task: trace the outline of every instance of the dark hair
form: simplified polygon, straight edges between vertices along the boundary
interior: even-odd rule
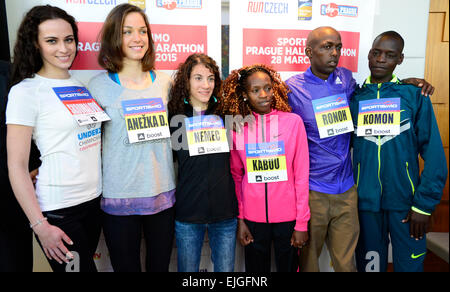
[[[405,44],[405,42],[403,38],[400,34],[395,31],[387,31],[378,35],[375,39],[373,43],[373,44],[378,40],[384,37],[387,37],[399,41],[400,45],[401,52],[403,51]]]
[[[43,6],[36,6],[29,10],[23,19],[17,33],[17,40],[14,49],[13,65],[12,66],[10,82],[10,87],[11,87],[25,79],[33,77],[35,73],[39,71],[43,66],[43,62],[40,51],[38,47],[38,41],[39,25],[47,20],[56,19],[60,19],[64,20],[70,24],[72,28],[76,46],[78,49],[78,28],[75,19],[65,11],[57,7],[47,5]]]
[[[264,72],[271,78],[274,95],[274,98],[271,105],[271,108],[286,112],[291,112],[292,110],[288,102],[288,98],[287,94],[289,90],[286,84],[275,70],[263,64],[255,64],[257,65],[247,66],[237,70],[232,71],[228,78],[224,81],[223,90],[224,105],[222,110],[224,115],[231,115],[235,116],[238,115],[245,116],[250,115],[252,111],[249,106],[248,102],[244,101],[243,94],[247,92],[248,88],[247,79],[253,74],[257,72]]]
[[[208,104],[208,112],[217,113],[219,112],[213,112],[220,108],[222,103],[221,84],[222,83],[219,69],[214,60],[210,57],[204,54],[192,54],[187,58],[185,62],[180,64],[176,73],[174,80],[174,84],[169,94],[169,101],[168,106],[170,115],[184,114],[190,105],[185,103],[184,100],[189,101],[190,95],[190,81],[191,73],[194,67],[199,64],[203,64],[207,68],[214,74],[214,87],[212,95]],[[217,98],[214,101],[213,97]]]
[[[137,12],[142,16],[146,24],[149,43],[149,48],[141,61],[142,65],[142,72],[153,70],[154,69],[155,61],[155,53],[154,44],[148,19],[144,12],[139,7],[126,3],[117,6],[109,13],[103,25],[100,35],[101,46],[98,57],[98,61],[99,65],[110,72],[116,73],[123,69],[123,58],[125,57],[122,50],[122,45],[123,33],[122,35],[123,26],[126,16],[130,13]]]

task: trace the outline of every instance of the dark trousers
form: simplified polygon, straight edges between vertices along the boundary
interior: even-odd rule
[[[74,244],[70,246],[64,243],[69,251],[71,251],[75,258],[67,264],[60,264],[54,260],[49,260],[49,264],[54,272],[96,272],[97,270],[93,257],[97,248],[101,231],[101,219],[100,198],[95,199],[76,206],[53,211],[43,212],[44,216],[48,218],[49,223],[58,227],[67,234]],[[37,235],[36,238],[39,242]]]
[[[174,209],[170,208],[159,213],[152,215],[142,215],[116,216],[103,213],[103,230],[106,242],[110,255],[112,267],[115,272],[141,272],[141,241],[143,233],[146,244],[146,260],[145,267],[147,272],[168,272],[174,237]]]
[[[16,225],[14,230],[0,228],[0,272],[32,272],[33,264],[32,231],[28,225],[28,223],[25,223],[21,226]]]
[[[33,254],[32,231],[29,226],[29,222],[13,193],[9,184],[9,181],[5,181],[7,177],[0,168],[0,188],[1,192],[0,197],[0,272],[32,272],[33,266]]]
[[[246,272],[262,272],[266,273],[271,271],[271,251],[272,241],[274,247],[275,261],[277,272],[296,272],[298,268],[298,249],[291,246],[290,242],[295,226],[295,221],[279,223],[257,223],[246,220],[244,220],[255,241],[245,247],[245,264]]]

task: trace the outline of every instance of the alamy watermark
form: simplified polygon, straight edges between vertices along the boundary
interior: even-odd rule
[[[276,141],[280,134],[279,131],[278,115],[269,116],[253,115],[252,114],[244,117],[241,115],[231,116],[233,115],[226,115],[223,120],[225,129],[227,130],[227,139],[230,150],[245,150],[245,145],[247,141],[260,142]],[[183,115],[174,115],[170,121],[170,128],[179,128],[172,133],[171,138],[172,149],[175,151],[182,150],[189,150],[187,133],[185,124],[187,116]],[[248,132],[243,133],[245,125],[248,125]],[[256,123],[258,126],[256,129]]]

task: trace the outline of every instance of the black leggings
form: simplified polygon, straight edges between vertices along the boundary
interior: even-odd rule
[[[43,212],[44,216],[48,218],[49,223],[58,227],[67,234],[74,244],[71,246],[65,243],[66,247],[74,254],[75,259],[66,264],[60,264],[54,260],[49,260],[49,264],[54,272],[96,272],[97,270],[93,257],[97,248],[101,231],[101,220],[100,197],[76,206],[53,211]],[[35,236],[39,243],[39,238]]]
[[[290,242],[295,226],[296,221],[279,223],[258,223],[245,220],[245,222],[255,241],[245,247],[245,264],[246,272],[265,272],[263,273],[271,272],[271,247],[273,242],[274,248],[275,260],[277,272],[296,272],[298,268],[298,249],[291,246]]]
[[[159,213],[152,215],[144,215],[116,216],[103,213],[103,230],[106,242],[110,255],[112,267],[115,272],[141,272],[141,241],[143,233],[146,243],[146,260],[145,267],[147,272],[168,272],[174,237],[174,211],[172,207]]]

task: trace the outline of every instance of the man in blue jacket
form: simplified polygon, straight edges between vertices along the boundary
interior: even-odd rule
[[[397,65],[402,64],[404,41],[399,34],[392,30],[379,35],[374,41],[368,57],[371,75],[360,89],[356,90],[350,104],[353,120],[356,130],[354,136],[354,175],[357,182],[359,206],[359,216],[361,232],[356,252],[357,266],[359,271],[387,271],[389,235],[392,243],[394,271],[423,271],[423,263],[426,252],[426,231],[429,218],[441,198],[447,175],[446,159],[430,99],[422,96],[420,90],[415,86],[403,84],[393,73]],[[418,157],[419,153],[425,162],[423,171],[420,175]]]
[[[306,53],[310,60],[311,66],[306,72],[293,76],[286,81],[291,91],[289,95],[289,102],[294,112],[302,117],[308,137],[308,143],[310,155],[310,202],[311,218],[309,223],[310,241],[301,251],[300,258],[300,271],[319,271],[318,259],[325,241],[329,251],[335,271],[355,271],[354,254],[359,233],[359,228],[357,212],[357,195],[353,177],[350,147],[352,124],[347,129],[328,127],[350,121],[351,116],[348,110],[348,101],[356,87],[356,83],[348,69],[337,67],[341,52],[342,44],[340,34],[331,27],[321,27],[312,31],[307,38]],[[347,121],[338,122],[340,113],[343,121],[345,115]],[[322,106],[331,116],[321,111]],[[338,107],[334,107],[332,103],[339,103]],[[337,120],[333,120],[333,113]],[[337,133],[337,129],[343,132]]]
[[[356,271],[354,256],[359,233],[359,225],[357,207],[357,194],[354,182],[350,150],[351,133],[354,129],[349,108],[349,101],[357,86],[350,70],[337,66],[341,53],[342,44],[340,33],[330,27],[319,27],[309,33],[305,51],[310,60],[311,65],[306,72],[293,76],[286,81],[291,91],[289,95],[289,102],[294,112],[302,117],[308,137],[308,143],[310,155],[310,202],[311,218],[309,223],[310,241],[302,250],[300,254],[300,271],[319,271],[318,260],[325,242],[331,257],[334,271]],[[432,94],[434,90],[432,86],[421,79],[412,78],[407,81],[422,87],[424,94]]]

